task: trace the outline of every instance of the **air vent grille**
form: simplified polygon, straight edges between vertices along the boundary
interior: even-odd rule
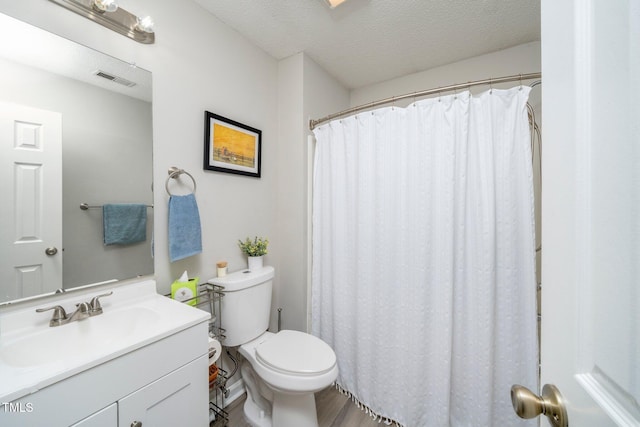
[[[111,81],[128,87],[132,87],[136,85],[137,84],[133,82],[121,77],[110,74],[101,70],[98,70],[93,73],[97,76]]]

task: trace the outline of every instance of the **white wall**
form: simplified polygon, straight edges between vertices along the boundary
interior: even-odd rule
[[[85,202],[95,206],[110,203],[134,203],[153,204],[152,186],[152,107],[150,103],[84,84],[85,88],[83,101],[77,103],[63,119],[63,278],[65,288],[114,279],[125,279],[153,273],[154,268],[151,248],[154,213],[153,208],[147,208],[147,232],[145,241],[129,245],[116,245],[104,246],[103,241],[103,218],[101,209],[79,210],[79,202]],[[108,119],[96,121],[96,111],[102,111]],[[125,171],[114,173],[112,165],[119,165]]]
[[[275,297],[272,324],[273,328],[277,319],[277,312],[274,308],[282,307],[282,328],[306,331],[308,327],[307,320],[307,307],[310,266],[309,249],[311,236],[309,227],[310,213],[309,201],[311,178],[311,161],[313,144],[308,142],[307,137],[310,133],[308,125],[309,118],[325,115],[348,107],[349,92],[305,54],[300,53],[280,61],[278,86],[279,90],[279,147],[278,168],[280,172],[278,180],[277,202],[278,245],[282,245],[280,264],[278,269],[279,283]]]
[[[303,55],[299,54],[280,61],[278,67],[278,83],[279,93],[278,108],[280,117],[278,138],[280,146],[278,153],[278,188],[277,193],[278,207],[277,211],[278,243],[283,249],[277,270],[279,287],[274,296],[271,330],[277,330],[277,308],[282,308],[282,329],[301,329],[304,306],[298,299],[304,284],[302,280],[304,245],[302,237],[304,214],[301,208],[301,201],[304,196],[302,177],[304,172],[303,153],[303,136],[300,124],[302,120],[303,82]]]
[[[412,74],[376,84],[355,89],[351,93],[351,106],[356,106],[398,95],[445,86],[453,84],[496,77],[537,72],[541,71],[541,59],[540,42],[532,42],[488,54],[478,56],[454,63]],[[489,89],[488,87],[478,87],[470,89],[474,93]],[[410,99],[406,101],[399,101],[397,105],[407,105],[413,101]],[[511,87],[514,83],[500,84],[493,87]]]
[[[168,292],[171,282],[185,270],[204,279],[215,276],[217,261],[227,260],[231,271],[246,267],[246,260],[237,247],[236,241],[250,235],[268,236],[274,241],[266,262],[276,264],[281,246],[272,237],[277,235],[276,202],[278,145],[277,80],[277,62],[191,1],[129,0],[122,6],[133,13],[152,16],[156,24],[156,44],[142,45],[49,2],[40,0],[0,0],[0,12],[7,14],[139,66],[153,72],[153,104],[155,239],[155,270],[160,292]],[[204,115],[205,109],[259,129],[263,131],[262,179],[203,171]],[[167,237],[167,195],[163,189],[169,166],[178,166],[190,172],[198,183],[197,194],[203,233],[203,253],[174,263],[169,263]]]

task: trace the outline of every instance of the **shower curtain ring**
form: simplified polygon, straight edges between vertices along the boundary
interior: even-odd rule
[[[490,78],[490,92],[488,93],[492,94],[493,93],[492,78]]]
[[[519,90],[522,90],[522,75],[520,72],[519,76],[519,80],[520,84]]]

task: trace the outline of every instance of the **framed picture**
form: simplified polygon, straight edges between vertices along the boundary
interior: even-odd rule
[[[205,170],[209,170],[256,177],[261,177],[261,131],[205,110],[204,168]]]

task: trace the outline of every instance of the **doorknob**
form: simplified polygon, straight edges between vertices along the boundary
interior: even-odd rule
[[[58,251],[59,250],[55,247],[48,247],[50,248],[46,248],[45,251],[46,255],[51,256],[56,255]]]
[[[568,427],[568,419],[565,405],[562,396],[557,388],[553,385],[549,384],[544,384],[542,391],[542,396],[538,396],[525,387],[520,385],[513,385],[511,389],[511,399],[514,410],[519,417],[526,419],[534,418],[542,414],[546,415],[553,427]]]

